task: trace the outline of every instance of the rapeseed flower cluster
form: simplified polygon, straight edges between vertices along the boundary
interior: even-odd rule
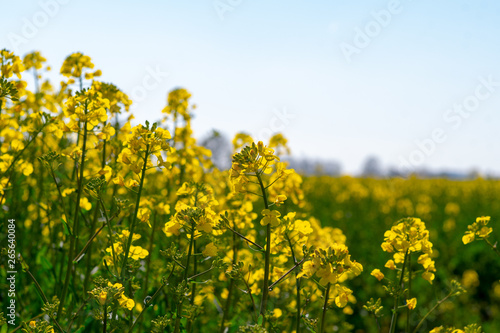
[[[488,216],[484,216],[480,217],[477,217],[475,222],[468,226],[468,230],[462,238],[463,243],[466,244],[470,243],[476,239],[476,238],[481,239],[487,239],[493,230],[492,228],[487,226],[491,218]]]
[[[399,265],[404,264],[407,257],[413,253],[422,253],[418,258],[418,263],[422,265],[424,269],[422,277],[430,283],[434,280],[435,263],[432,259],[433,245],[429,240],[429,232],[426,228],[424,222],[417,218],[406,218],[401,220],[389,230],[384,233],[384,241],[381,246],[383,250],[393,254],[393,259],[388,261],[385,266],[392,270],[396,269]]]

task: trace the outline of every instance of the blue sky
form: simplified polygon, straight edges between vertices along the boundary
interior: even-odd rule
[[[500,22],[500,2],[491,0],[316,1],[292,0],[286,1],[236,0],[172,1],[102,1],[43,0],[39,1],[3,1],[0,16],[0,48],[12,49],[21,55],[39,49],[54,68],[51,78],[59,81],[57,73],[65,57],[73,52],[80,51],[92,57],[96,67],[103,71],[102,80],[116,84],[137,102],[134,111],[138,121],[159,119],[169,89],[181,86],[190,90],[198,107],[193,125],[196,135],[200,138],[216,128],[231,137],[238,131],[248,132],[258,139],[266,139],[274,129],[287,135],[294,156],[341,161],[344,173],[357,173],[368,156],[378,156],[385,167],[391,166],[403,170],[424,167],[462,171],[474,169],[486,173],[500,174],[500,151],[496,145],[500,140]],[[148,88],[145,96],[139,95],[145,79]],[[155,72],[156,81],[147,76]]]

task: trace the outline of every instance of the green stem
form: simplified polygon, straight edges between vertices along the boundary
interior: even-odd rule
[[[106,152],[107,140],[104,140],[103,145],[102,158],[102,162],[101,164],[103,169],[106,165]]]
[[[88,248],[90,253],[90,249],[92,241],[93,241],[106,225],[103,225],[94,233],[84,246],[82,250],[77,254],[73,260],[73,262],[78,262],[80,259],[85,253]]]
[[[394,304],[393,313],[391,319],[391,323],[389,333],[391,333],[395,332],[397,317],[397,313],[399,302],[400,291],[404,288],[404,276],[405,270],[408,254],[408,249],[405,254],[403,265],[402,269],[399,283],[400,289],[399,289],[394,297]]]
[[[149,279],[151,266],[150,264],[153,251],[154,239],[155,231],[157,224],[157,213],[155,212],[153,216],[153,224],[151,234],[149,240],[149,255],[146,259],[146,272],[144,284],[144,298],[145,298],[148,292]]]
[[[435,306],[430,310],[427,313],[421,320],[418,324],[413,331],[413,333],[417,333],[419,329],[429,315],[436,309],[444,302],[453,295],[451,291],[449,294],[435,304]]]
[[[381,333],[381,326],[379,321],[377,317],[377,316],[374,315],[375,320],[377,325],[378,331],[380,333]]]
[[[179,333],[180,331],[180,322],[182,314],[182,300],[178,302],[176,313],[176,318],[174,330],[174,333]]]
[[[262,327],[264,327],[265,323],[265,319],[264,315],[266,311],[267,307],[268,298],[269,290],[269,284],[270,262],[271,240],[271,225],[267,223],[266,230],[266,244],[265,259],[264,278],[262,292],[263,293],[262,298],[260,312],[263,317]],[[257,178],[260,186],[264,203],[265,209],[269,209],[269,206],[267,198],[266,190],[262,181],[262,179],[259,173],[256,173]]]
[[[408,272],[409,277],[408,286],[407,299],[410,299],[411,297],[411,283],[412,279],[411,260],[411,252],[408,252]],[[406,332],[409,333],[410,331],[410,311],[411,311],[409,307],[407,307],[407,315]]]
[[[191,224],[191,230],[189,247],[187,257],[186,265],[185,267],[183,280],[187,281],[188,275],[189,266],[190,262],[191,254],[193,246],[194,240],[194,234],[195,230],[194,221],[192,221]]]
[[[254,317],[256,317],[255,315],[257,311],[257,307],[255,303],[255,301],[252,294],[251,289],[248,283],[248,280],[245,280],[245,278],[242,278],[245,284],[247,293],[248,293],[252,303],[253,307],[253,313]],[[257,318],[254,319],[257,320]],[[250,272],[249,273],[250,275]]]
[[[61,186],[58,182],[51,164],[50,169],[50,173],[58,191],[59,198],[61,202],[61,206],[63,210],[63,214],[65,215],[66,219],[67,220],[69,216],[67,213],[63,197],[61,190]],[[69,226],[68,227],[69,229]]]
[[[269,286],[269,290],[271,291],[274,287],[274,286],[280,282],[285,278],[293,271],[298,267],[304,262],[306,258],[304,258],[299,262],[297,263],[291,268],[286,272],[277,280]]]
[[[84,279],[83,289],[83,293],[82,298],[86,297],[91,275],[92,253],[92,241],[104,227],[103,225],[94,233],[86,244],[85,243],[84,250],[86,246],[88,251],[86,261],[86,271]],[[99,210],[99,201],[97,200],[96,202],[93,219],[91,223],[91,233],[96,227]]]
[[[237,235],[241,238],[247,242],[259,248],[259,250],[264,251],[264,248],[260,245],[250,240],[244,236],[240,233],[236,231],[232,228],[228,226],[226,226],[228,230],[232,231],[234,235],[235,234]]]
[[[296,333],[300,333],[300,323],[301,315],[300,311],[301,305],[300,284],[300,279],[296,277],[299,275],[299,270],[295,271],[296,281],[296,291],[297,295],[296,296],[297,307],[296,330],[295,328]],[[300,265],[297,261],[292,244],[290,238],[288,234],[285,234],[287,240],[290,248],[293,261],[296,266]],[[303,262],[304,258],[303,260],[300,262]]]
[[[61,294],[60,303],[56,319],[59,318],[62,312],[66,297],[68,289],[70,278],[72,272],[73,266],[73,258],[79,231],[79,218],[80,202],[83,186],[84,167],[85,161],[86,150],[87,136],[87,123],[85,120],[84,127],[84,134],[83,139],[82,154],[80,166],[80,176],[78,179],[78,184],[77,199],[75,205],[74,219],[73,228],[73,237],[71,237],[70,244],[66,274],[63,289]],[[85,107],[85,114],[87,113],[87,109]]]
[[[183,280],[187,282],[188,280],[188,275],[189,265],[191,257],[192,248],[193,248],[194,237],[195,227],[193,219],[191,222],[191,228],[190,241],[189,245],[188,252],[185,269],[184,272]],[[174,331],[176,333],[178,333],[180,329],[180,322],[182,314],[182,301],[178,303],[177,310],[177,314]]]
[[[324,294],[324,303],[322,313],[321,324],[319,333],[323,333],[325,328],[326,314],[326,313],[328,306],[329,294],[331,285],[332,284],[328,283]]]
[[[116,267],[118,264],[117,258],[114,246],[113,233],[112,228],[110,224],[110,220],[107,214],[102,198],[99,198],[99,201],[106,220],[106,226],[108,227],[108,231],[110,240],[113,258],[113,265],[115,272],[115,274],[117,274]]]
[[[91,296],[88,297],[88,298],[84,300],[84,301],[81,305],[77,310],[73,316],[68,326],[67,331],[67,332],[71,332],[71,328],[73,324],[75,319],[76,319],[80,312],[83,308],[88,302],[90,300]]]
[[[49,302],[47,298],[36,279],[29,270],[30,269],[26,269],[26,272],[32,280],[38,292],[42,298],[44,302],[44,303],[48,304]],[[54,323],[58,329],[62,332],[65,332],[62,328],[55,317],[54,319],[52,314],[49,314],[49,316],[54,322]]]
[[[225,328],[225,323],[229,316],[229,310],[230,308],[232,295],[235,282],[231,277],[230,282],[228,289],[228,294],[223,312],[223,315],[221,321],[220,329],[220,333],[223,333]],[[232,263],[234,266],[237,262],[237,260],[236,233],[233,232],[232,236],[232,242],[233,254]],[[234,227],[234,223],[233,221],[233,225]]]
[[[129,333],[133,332],[133,328],[134,328],[141,318],[143,314],[157,297],[160,293],[163,288],[165,287],[168,282],[174,271],[175,266],[173,266],[171,272],[168,277],[164,280],[161,286],[157,289],[153,295],[145,304],[142,310],[130,328],[128,332]]]
[[[500,256],[500,252],[497,247],[495,243],[495,245],[491,244],[491,243],[487,238],[483,238],[488,245],[494,250],[496,254]]]
[[[208,272],[212,270],[214,268],[210,268],[210,269],[199,274],[197,272],[197,261],[195,257],[194,262],[193,273],[194,275],[188,278],[187,281],[189,281]],[[192,283],[190,305],[194,305],[194,302],[196,290],[196,283]],[[188,321],[186,330],[189,333],[191,332],[192,327],[194,319],[190,321]],[[193,240],[193,249],[196,254],[196,240]]]
[[[107,323],[107,306],[108,305],[104,304],[103,309],[104,314],[102,315],[104,315],[103,320],[103,333],[106,333]]]
[[[198,277],[210,272],[211,271],[216,267],[212,267],[202,272],[196,274],[192,276],[187,279],[189,281],[193,280]]]
[[[125,273],[129,252],[133,237],[133,232],[135,228],[140,203],[140,199],[142,191],[144,185],[145,175],[147,167],[147,162],[149,154],[149,143],[146,147],[144,158],[143,157],[144,162],[141,176],[140,183],[137,195],[135,208],[133,217],[132,222],[130,228],[130,232],[126,247],[124,253],[124,257],[121,272],[121,280],[123,280]]]
[[[83,297],[84,299],[87,294],[88,287],[90,282],[92,257],[92,241],[101,231],[105,226],[105,225],[98,229],[84,247],[84,249],[88,246],[88,251],[86,261],[86,271],[84,279]],[[100,198],[98,198],[96,202],[95,210],[93,219],[91,225],[91,233],[95,229],[99,215]],[[102,160],[101,167],[104,168],[105,166],[106,144],[106,140],[105,139],[103,145]],[[81,254],[86,253],[82,249]],[[102,125],[104,126],[107,124],[105,123]],[[102,175],[101,178],[105,178]],[[79,256],[76,257],[79,258]]]

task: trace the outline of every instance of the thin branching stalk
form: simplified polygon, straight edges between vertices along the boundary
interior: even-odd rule
[[[108,230],[111,246],[113,258],[113,261],[114,265],[113,265],[115,272],[115,276],[117,273],[117,263],[118,265],[117,257],[114,246],[113,237],[113,231],[110,223],[111,219],[108,217],[106,209],[103,202],[102,198],[98,198],[106,221],[106,224],[105,224],[108,228]]]
[[[269,287],[270,292],[274,287],[277,284],[287,277],[287,276],[302,264],[305,260],[305,258],[304,258],[299,262],[297,263],[291,268],[286,272],[277,280],[269,286]]]
[[[433,308],[430,309],[417,325],[413,331],[413,333],[417,333],[419,329],[425,321],[427,317],[443,303],[451,297],[453,293],[453,291],[452,291],[442,299],[435,304]]]
[[[496,244],[494,246],[487,238],[483,238],[488,245],[494,250],[496,254],[500,256],[500,252],[497,247]]]
[[[320,329],[319,333],[323,333],[325,329],[326,316],[326,312],[327,312],[329,296],[331,284],[329,283],[328,283],[325,290],[324,297],[324,303],[322,311],[322,315],[321,320]]]
[[[91,272],[92,268],[91,266],[92,262],[92,243],[93,239],[97,236],[104,227],[104,224],[94,233],[84,246],[87,252],[86,265],[86,269],[83,286],[83,293],[82,297],[84,298],[86,296],[88,288],[90,281]],[[95,230],[97,222],[99,210],[99,202],[97,199],[95,207],[94,214],[91,225],[91,231]],[[76,258],[78,261],[85,252],[82,250],[80,254]]]
[[[408,274],[409,278],[408,283],[408,288],[407,299],[410,299],[411,297],[411,288],[412,276],[411,257],[411,252],[408,252]],[[409,307],[407,307],[407,317],[406,328],[406,332],[409,333],[411,332],[410,327],[410,313],[411,311]]]
[[[256,317],[257,310],[257,305],[256,307],[255,301],[252,294],[251,289],[248,283],[248,280],[242,279],[244,281],[246,288],[246,292],[248,293],[252,303],[254,311],[253,312],[254,317]],[[250,271],[249,274],[248,279],[250,278]],[[255,318],[255,319],[256,320],[258,318]]]
[[[395,332],[395,330],[397,323],[397,311],[398,311],[400,291],[403,290],[404,286],[404,277],[408,254],[408,249],[405,254],[403,265],[400,278],[399,285],[399,289],[394,297],[394,304],[393,313],[391,319],[391,323],[389,333],[391,333]]]
[[[83,184],[84,168],[86,152],[87,136],[88,133],[87,128],[87,123],[85,120],[84,127],[84,133],[83,138],[82,153],[79,171],[80,171],[80,175],[78,179],[78,183],[77,198],[75,205],[75,210],[73,218],[74,219],[73,228],[73,237],[70,238],[70,247],[68,256],[68,260],[65,279],[63,288],[60,299],[60,303],[57,315],[57,318],[59,318],[62,312],[67,294],[70,278],[72,272],[73,266],[73,258],[79,231],[79,217],[80,205],[79,205],[83,188]],[[87,107],[85,107],[85,115],[87,112]]]
[[[211,271],[214,268],[212,267],[208,270],[198,274],[197,271],[197,265],[198,261],[194,257],[193,273],[194,275],[186,279],[188,280],[185,281],[190,281],[195,278],[204,274]],[[196,283],[192,283],[191,290],[190,306],[194,305],[194,301],[196,292]],[[188,333],[190,333],[192,328],[193,322],[194,321],[188,321],[187,327],[186,329]],[[196,254],[196,240],[193,240],[193,250]]]
[[[148,292],[149,279],[151,266],[150,264],[153,251],[154,239],[155,231],[157,224],[157,213],[155,212],[153,216],[153,224],[151,232],[149,239],[149,255],[146,259],[146,271],[144,285],[144,296],[145,298]]]
[[[83,297],[86,295],[88,287],[90,280],[92,253],[92,242],[91,240],[87,243],[88,249],[86,264],[86,272],[84,280]],[[95,229],[99,213],[100,201],[99,203],[100,198],[98,198],[96,202],[96,206],[91,226],[91,232]],[[106,163],[106,140],[104,140],[103,144],[102,155],[102,159],[101,166],[104,170]],[[102,230],[104,226],[102,226],[94,235],[92,239]],[[105,126],[106,122],[102,125]]]
[[[143,314],[149,307],[157,297],[165,286],[167,285],[168,281],[172,275],[174,271],[175,266],[173,266],[171,271],[169,275],[163,282],[161,286],[157,289],[153,295],[145,304],[142,310],[134,322],[129,329],[128,332],[131,333],[138,322],[140,321]]]
[[[267,309],[267,305],[269,292],[269,284],[270,262],[271,240],[271,225],[267,223],[266,230],[266,243],[264,275],[264,279],[263,283],[262,292],[263,293],[262,298],[260,312],[263,317]],[[269,209],[269,205],[268,203],[266,190],[261,177],[259,173],[257,173],[257,177],[261,190],[264,203],[265,209]],[[265,323],[265,318],[264,316],[262,324],[264,327]]]
[[[87,297],[74,314],[73,317],[72,317],[67,329],[67,332],[71,332],[71,328],[74,322],[74,321],[78,316],[80,312],[83,308],[88,302],[90,300],[91,296],[90,296],[88,297]]]
[[[259,250],[264,251],[264,248],[260,245],[252,241],[240,233],[236,231],[232,228],[228,226],[226,226],[227,229],[233,232],[233,234],[235,234],[247,242],[259,248]]]
[[[211,271],[216,267],[212,267],[202,272],[196,274],[188,278],[187,281],[189,281],[193,280],[198,277],[210,272]]]
[[[234,287],[235,281],[231,277],[230,282],[228,289],[228,293],[225,306],[223,310],[223,315],[221,321],[220,329],[220,333],[223,333],[225,329],[225,321],[228,319],[229,315],[229,311],[231,304],[232,295]],[[232,238],[232,245],[233,253],[232,264],[236,266],[237,260],[237,246],[236,242],[237,240],[236,235],[237,235],[235,231],[231,229],[233,231]],[[235,227],[235,224],[233,220],[233,227]]]
[[[63,197],[60,184],[58,183],[52,166],[50,166],[50,172],[52,179],[53,179],[55,184],[58,191],[58,195],[60,200],[63,213],[67,220],[69,216],[67,213]],[[68,229],[70,229],[69,225],[67,225],[68,227]]]
[[[189,268],[190,260],[192,255],[192,251],[194,242],[194,236],[195,230],[194,221],[191,221],[191,227],[190,240],[187,257],[186,263],[186,267],[184,271],[184,273],[183,280],[187,281]]]
[[[107,224],[103,224],[91,237],[86,243],[82,249],[75,257],[73,260],[74,262],[78,262],[88,249],[89,249],[90,252],[90,247],[92,242],[104,228],[106,225]]]
[[[35,286],[35,287],[45,303],[49,303],[49,301],[43,291],[41,287],[36,279],[30,271],[30,270],[26,268],[25,270],[33,282]],[[49,314],[49,316],[56,326],[61,332],[65,332],[58,322],[56,318],[54,318],[52,314]]]
[[[194,239],[195,227],[195,223],[192,219],[191,222],[191,226],[190,231],[191,231],[190,235],[190,239],[187,257],[186,264],[184,271],[183,280],[187,282],[188,281],[188,277],[189,265],[191,257],[191,253],[193,248]],[[174,332],[178,333],[180,329],[180,322],[182,314],[182,302],[179,302],[179,303],[177,307],[177,316],[176,318]]]
[[[108,305],[104,304],[103,309],[103,333],[106,333],[107,325],[107,315],[108,317],[107,310],[107,306]]]
[[[184,272],[183,280],[187,282],[188,282],[188,275],[190,260],[192,255],[192,251],[194,242],[194,239],[195,227],[193,219],[191,222],[191,228],[190,239],[187,257],[186,264]],[[175,333],[179,332],[180,326],[180,322],[182,315],[182,302],[180,302],[178,306],[178,314],[176,319],[175,328]]]
[[[296,333],[300,333],[300,325],[301,315],[300,311],[301,305],[301,297],[300,293],[301,289],[300,284],[300,278],[298,278],[299,271],[297,270],[295,271],[296,281],[296,296],[297,308],[296,321],[296,325],[295,329]],[[292,258],[294,262],[295,266],[299,266],[304,261],[304,257],[300,263],[300,264],[298,263],[295,254],[290,238],[288,234],[285,234],[287,240],[291,251]]]
[[[123,279],[125,275],[126,267],[128,259],[129,252],[133,237],[133,234],[137,220],[138,211],[139,211],[140,202],[141,194],[143,189],[148,158],[149,156],[149,145],[146,146],[145,154],[143,160],[143,165],[140,182],[138,191],[137,195],[135,208],[130,227],[130,232],[124,252],[124,257],[121,272],[121,279]]]

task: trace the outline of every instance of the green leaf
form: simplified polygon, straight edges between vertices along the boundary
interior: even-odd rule
[[[63,218],[61,218],[61,220],[63,224],[64,229],[64,233],[67,237],[68,235],[73,236],[73,235],[69,226]]]
[[[53,266],[50,262],[45,256],[41,256],[40,258],[40,262],[42,266],[45,270],[50,271],[53,267]]]

